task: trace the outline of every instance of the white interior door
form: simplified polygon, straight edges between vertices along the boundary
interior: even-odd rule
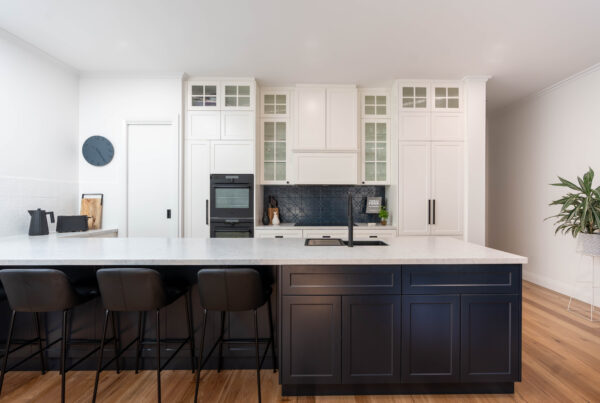
[[[437,235],[458,235],[462,233],[463,219],[463,147],[462,143],[448,143],[440,142],[438,143],[433,143],[431,151],[432,165],[432,194],[431,198],[435,200],[434,217],[432,217],[431,233]]]
[[[192,141],[187,144],[186,151],[185,194],[186,192],[185,207],[185,236],[197,238],[210,238],[209,213],[210,185],[210,147],[208,142],[200,142]]]
[[[177,127],[170,122],[144,123],[127,124],[128,152],[127,174],[128,178],[128,237],[178,237],[178,148]]]
[[[400,235],[425,235],[429,233],[429,206],[428,202],[430,197],[430,168],[431,142],[400,142],[399,157],[399,232]]]

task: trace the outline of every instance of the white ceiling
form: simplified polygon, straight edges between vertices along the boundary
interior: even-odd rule
[[[356,83],[361,86],[389,84],[395,78],[461,78],[466,75],[490,75],[488,102],[490,109],[499,108],[600,61],[600,0],[238,0],[0,0],[0,27],[83,72],[185,72],[192,75],[223,76],[254,76],[262,84],[282,85],[298,83]]]

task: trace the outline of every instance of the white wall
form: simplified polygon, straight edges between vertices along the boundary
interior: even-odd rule
[[[572,291],[572,276],[577,268],[579,256],[575,251],[576,242],[571,236],[555,235],[552,223],[543,219],[556,213],[558,209],[549,207],[548,203],[560,197],[565,189],[548,186],[556,180],[557,175],[570,179],[583,174],[590,165],[596,172],[595,186],[600,184],[600,77],[600,65],[597,65],[509,108],[489,118],[488,156],[489,162],[488,244],[492,247],[520,254],[529,257],[529,264],[524,267],[524,278],[567,295]],[[580,286],[576,290],[578,297],[587,299],[591,293]]]
[[[75,71],[0,29],[0,236],[27,234],[30,217],[26,210],[40,208],[63,215],[78,214],[77,182],[78,178],[78,147],[77,124],[78,98],[78,77]]]
[[[105,167],[95,167],[87,163],[79,152],[79,193],[104,193],[103,228],[115,227],[119,229],[120,236],[126,236],[127,218],[127,161],[125,121],[143,121],[162,120],[174,121],[177,125],[182,113],[182,77],[105,77],[83,76],[80,81],[79,98],[80,102],[79,115],[79,142],[81,146],[86,139],[93,135],[101,135],[106,137],[113,143],[115,154],[113,161]],[[181,133],[181,124],[178,129]]]

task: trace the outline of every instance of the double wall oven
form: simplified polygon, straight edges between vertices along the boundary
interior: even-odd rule
[[[210,234],[211,238],[253,238],[254,187],[254,178],[252,174],[211,174],[210,179]]]

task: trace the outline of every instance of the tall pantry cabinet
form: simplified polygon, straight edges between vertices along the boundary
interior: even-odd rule
[[[422,82],[399,82],[397,86],[399,151],[398,156],[398,213],[399,235],[446,235],[459,236],[463,235],[464,185],[464,123],[462,85],[458,82],[420,81]]]
[[[187,82],[186,95],[186,114],[184,152],[184,237],[205,238],[210,237],[210,173],[231,174],[255,173],[255,120],[256,86],[254,79],[192,79]]]

